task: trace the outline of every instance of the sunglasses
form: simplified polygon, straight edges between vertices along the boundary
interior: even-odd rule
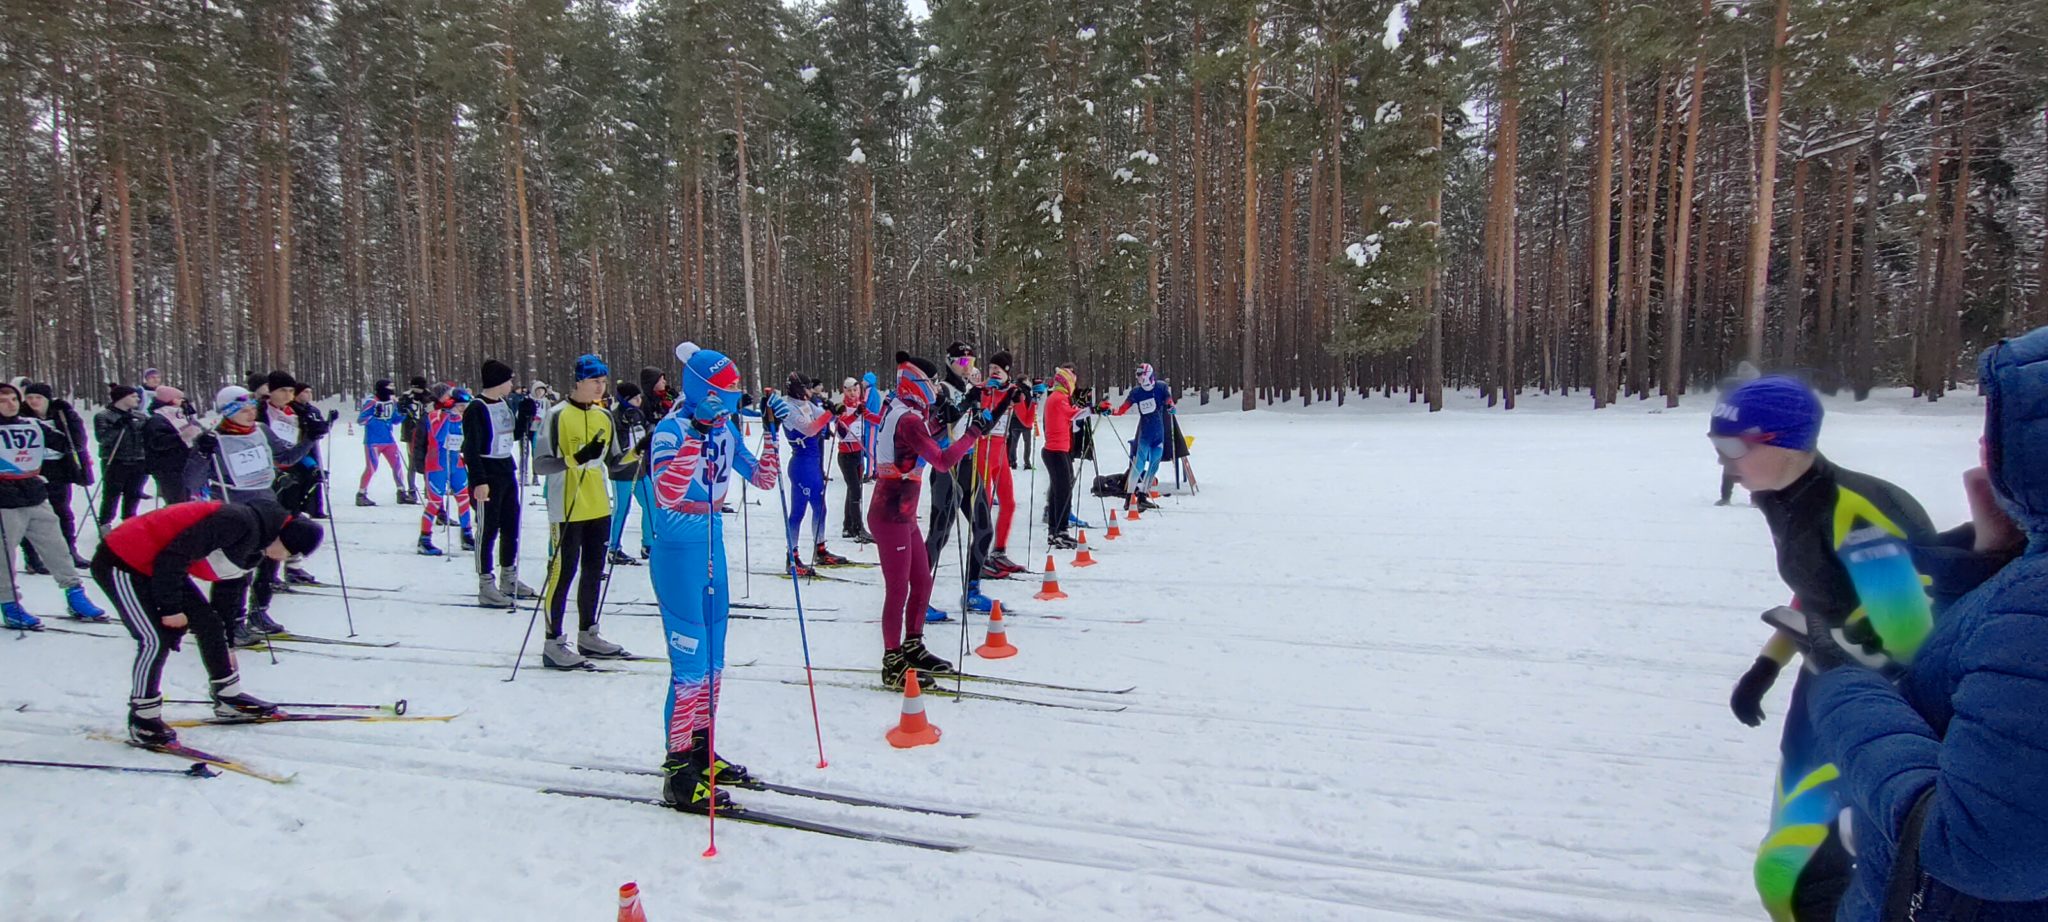
[[[1735,460],[1747,456],[1752,446],[1768,444],[1774,440],[1775,435],[1766,433],[1749,435],[1729,436],[1711,435],[1707,436],[1719,455],[1726,460]]]

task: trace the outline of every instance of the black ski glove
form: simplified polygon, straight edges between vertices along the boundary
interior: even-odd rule
[[[1767,656],[1760,656],[1748,671],[1738,680],[1731,698],[1731,709],[1739,721],[1750,727],[1759,726],[1766,718],[1761,704],[1763,697],[1773,686],[1782,668],[1779,663]]]
[[[196,452],[209,455],[217,454],[218,448],[218,437],[213,431],[206,431],[195,437],[192,448]]]
[[[588,464],[602,455],[607,445],[607,440],[601,437],[587,443],[578,450],[573,457],[578,465]]]

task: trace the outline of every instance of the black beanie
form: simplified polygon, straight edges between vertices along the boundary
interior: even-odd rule
[[[485,361],[482,365],[479,380],[480,387],[485,389],[492,388],[510,381],[513,376],[513,371],[509,366],[495,359]]]
[[[373,388],[374,392],[378,399],[383,400],[388,400],[392,398],[395,393],[392,381],[388,379],[379,379],[375,384]]]
[[[616,392],[621,402],[625,402],[642,395],[640,386],[631,382],[622,382],[616,386]]]
[[[287,518],[280,530],[278,538],[291,553],[299,555],[309,554],[319,547],[324,537],[324,530],[319,524],[304,516],[293,516]]]
[[[420,390],[424,390],[429,386],[426,377],[417,375],[412,377],[409,383],[411,388]]]
[[[294,378],[287,372],[280,370],[274,370],[268,374],[264,380],[265,384],[273,391],[289,388],[296,389],[298,385]]]
[[[28,385],[25,389],[26,394],[40,396],[46,399],[54,399],[54,391],[50,384],[42,382],[36,382]]]
[[[116,403],[128,397],[138,395],[139,391],[135,387],[119,384],[111,384],[109,391],[109,403]]]
[[[965,356],[970,356],[974,354],[973,348],[965,342],[955,341],[947,348],[947,354],[949,358],[959,358]]]
[[[1000,367],[1006,370],[1011,370],[1013,361],[1012,354],[1005,350],[998,353],[988,361],[991,367]]]

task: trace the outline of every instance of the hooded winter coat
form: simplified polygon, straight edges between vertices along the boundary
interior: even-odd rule
[[[2001,506],[2028,538],[2026,551],[1999,569],[1950,550],[1916,552],[1916,563],[1935,580],[1936,601],[1952,600],[1896,686],[1870,670],[1843,666],[1808,682],[1819,741],[1841,771],[1841,795],[1856,813],[1857,869],[1838,913],[1838,922],[2037,922],[2048,919],[2048,327],[1997,346],[1982,359],[1980,380],[1988,393],[1986,432],[1990,479]],[[1956,580],[1982,583],[1964,593]]]

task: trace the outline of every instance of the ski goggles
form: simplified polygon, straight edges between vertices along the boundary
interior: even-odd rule
[[[1769,444],[1775,440],[1775,435],[1770,433],[1758,433],[1735,436],[1709,434],[1708,438],[1721,458],[1728,460],[1737,460],[1747,455],[1753,446]]]

